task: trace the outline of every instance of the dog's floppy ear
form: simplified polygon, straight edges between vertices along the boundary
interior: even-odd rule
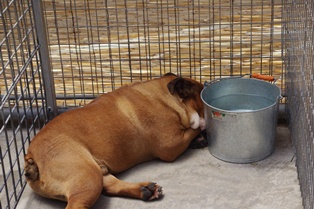
[[[190,96],[194,96],[194,90],[193,88],[194,84],[190,81],[180,77],[179,77],[177,78],[176,78],[169,83],[168,84],[167,86],[171,94],[175,94],[176,93],[178,94],[180,98],[184,99],[190,97]]]
[[[177,78],[177,75],[173,73],[169,72],[163,75],[164,76],[176,76]]]

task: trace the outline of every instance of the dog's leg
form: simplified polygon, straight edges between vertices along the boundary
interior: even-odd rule
[[[152,200],[160,198],[162,195],[162,187],[154,183],[150,182],[131,183],[120,180],[108,173],[108,174],[104,175],[103,180],[103,190],[106,195],[117,196],[124,196],[138,199],[147,200]]]
[[[68,202],[66,208],[67,209],[86,209],[91,208],[98,199],[101,194],[103,186],[103,176],[102,171],[98,164],[94,160],[93,158],[89,158],[87,155],[80,153],[75,153],[76,155],[70,152],[70,156],[77,156],[77,158],[67,158],[62,157],[63,162],[58,158],[62,156],[62,154],[59,155],[56,160],[60,164],[54,164],[54,170],[48,175],[45,173],[39,177],[42,178],[37,182],[42,182],[42,190],[49,193],[48,195],[53,197],[54,195],[57,200],[60,195],[64,197],[64,200]],[[57,188],[58,192],[57,194],[55,191],[53,195],[49,192],[56,190]],[[50,189],[48,191],[44,189]]]
[[[69,188],[67,200],[68,203],[66,209],[86,209],[91,208],[94,203],[96,202],[100,195],[102,190],[102,182],[98,180],[100,179],[98,178],[93,175],[89,176],[85,176],[85,178],[84,179],[80,179],[72,184],[70,188]]]
[[[194,129],[191,128],[181,131],[181,134],[178,134],[174,136],[171,141],[172,142],[171,146],[166,146],[161,149],[157,150],[159,151],[154,155],[160,159],[167,162],[171,162],[173,161],[186,150],[193,139],[200,133],[200,129]]]
[[[95,191],[91,190],[86,190],[85,188],[81,188],[82,190],[83,191],[78,191],[78,193],[70,193],[68,200],[68,205],[67,203],[66,209],[87,209],[91,208],[94,203],[96,202],[99,197],[99,196],[101,193],[101,191],[100,190],[98,195],[95,195]],[[88,184],[91,182],[87,182]],[[79,189],[78,187],[77,189]]]
[[[92,206],[98,199],[101,194],[103,186],[103,177],[101,169],[98,164],[94,162],[90,162],[89,159],[85,159],[85,162],[81,163],[77,162],[71,166],[73,167],[66,173],[72,175],[68,179],[68,181],[63,185],[66,189],[67,202],[68,202],[66,209],[84,209],[91,208]]]

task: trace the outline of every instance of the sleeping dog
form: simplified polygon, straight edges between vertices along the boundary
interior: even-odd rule
[[[203,104],[200,97],[200,93],[203,88],[203,84],[188,78],[182,78],[170,73],[159,78],[144,82],[140,82],[124,86],[112,92],[100,96],[85,106],[62,114],[51,121],[35,136],[30,145],[25,160],[25,176],[30,187],[38,194],[50,198],[67,201],[67,209],[90,208],[96,201],[101,193],[117,196],[124,196],[146,200],[157,199],[162,196],[162,188],[158,184],[151,182],[130,183],[119,180],[114,175],[140,163],[154,159],[160,159],[168,162],[173,161],[188,148],[191,142],[205,127]]]

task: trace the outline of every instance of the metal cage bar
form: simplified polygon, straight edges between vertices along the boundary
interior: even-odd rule
[[[31,140],[37,132],[39,128],[43,126],[45,121],[47,121],[44,85],[42,81],[40,57],[40,46],[37,42],[36,30],[34,26],[34,11],[30,0],[16,0],[12,1],[1,1],[0,6],[0,102],[0,171],[0,208],[15,208],[22,193],[26,182],[24,178],[24,156]]]
[[[32,4],[32,8],[34,12],[34,21],[37,34],[38,44],[40,45],[39,50],[40,58],[40,62],[43,76],[43,80],[45,92],[46,107],[47,109],[46,111],[50,120],[54,118],[58,114],[57,110],[56,99],[55,89],[52,70],[51,65],[48,48],[47,36],[44,18],[42,3],[42,1],[34,1]]]

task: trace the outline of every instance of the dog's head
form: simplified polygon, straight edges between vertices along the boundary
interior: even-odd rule
[[[190,113],[191,127],[195,129],[199,127],[203,130],[204,128],[205,130],[204,110],[203,103],[200,97],[200,94],[203,88],[202,84],[192,79],[188,78],[186,78],[178,77],[173,74],[168,74],[164,75],[167,76],[171,75],[176,77],[173,80],[169,82],[167,86],[171,94],[175,95],[175,94],[182,99],[182,102],[186,105],[189,110]]]

